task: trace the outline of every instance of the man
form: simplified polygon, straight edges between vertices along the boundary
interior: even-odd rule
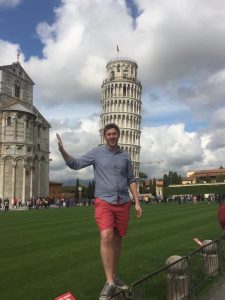
[[[57,134],[59,149],[67,165],[71,168],[77,170],[88,166],[93,165],[95,181],[95,220],[99,229],[101,238],[100,249],[102,261],[107,281],[100,295],[99,300],[109,300],[113,294],[121,290],[128,288],[116,275],[121,249],[121,245],[122,237],[125,236],[128,224],[129,215],[129,211],[131,203],[128,190],[129,188],[134,200],[136,213],[137,217],[141,217],[142,211],[138,197],[137,188],[130,157],[128,153],[118,147],[118,142],[120,135],[120,130],[116,124],[112,123],[105,126],[103,133],[106,141],[106,145],[97,147],[93,149],[79,159],[75,159],[68,154],[65,150],[59,135]]]
[[[217,197],[217,201],[219,205],[218,208],[218,218],[221,228],[223,230],[223,234],[225,237],[225,196],[223,195],[219,196],[218,194]]]
[[[219,204],[218,209],[218,219],[222,230],[221,239],[222,246],[223,252],[224,257],[225,255],[225,195],[217,195],[216,200],[218,203]]]

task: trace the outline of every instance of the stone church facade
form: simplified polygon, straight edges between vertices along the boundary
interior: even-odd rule
[[[0,66],[0,195],[3,199],[7,197],[11,200],[14,196],[21,199],[24,204],[30,197],[46,197],[49,193],[49,131],[50,125],[33,104],[33,82],[18,61],[10,65]]]

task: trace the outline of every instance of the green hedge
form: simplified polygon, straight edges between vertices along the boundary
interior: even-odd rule
[[[180,195],[189,194],[193,195],[200,194],[208,194],[212,193],[219,194],[225,194],[225,184],[211,185],[213,184],[201,184],[197,185],[191,185],[168,187],[164,188],[164,195],[168,196],[171,195]]]

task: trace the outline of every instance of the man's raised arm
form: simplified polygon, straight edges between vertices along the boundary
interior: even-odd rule
[[[63,158],[65,161],[66,162],[68,162],[71,158],[71,157],[65,150],[63,146],[63,144],[59,134],[57,132],[56,135],[58,142],[58,148],[61,153]]]

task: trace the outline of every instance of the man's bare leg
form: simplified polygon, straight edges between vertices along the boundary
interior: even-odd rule
[[[119,264],[120,255],[121,251],[121,244],[122,238],[119,234],[117,230],[118,229],[114,229],[114,263],[113,274],[115,275],[117,273],[117,269]]]
[[[121,247],[121,238],[118,233],[117,231],[112,228],[113,229],[108,229],[101,231],[101,245],[100,249],[102,261],[107,281],[107,282],[112,283],[114,283],[114,275],[116,272],[119,260]]]

